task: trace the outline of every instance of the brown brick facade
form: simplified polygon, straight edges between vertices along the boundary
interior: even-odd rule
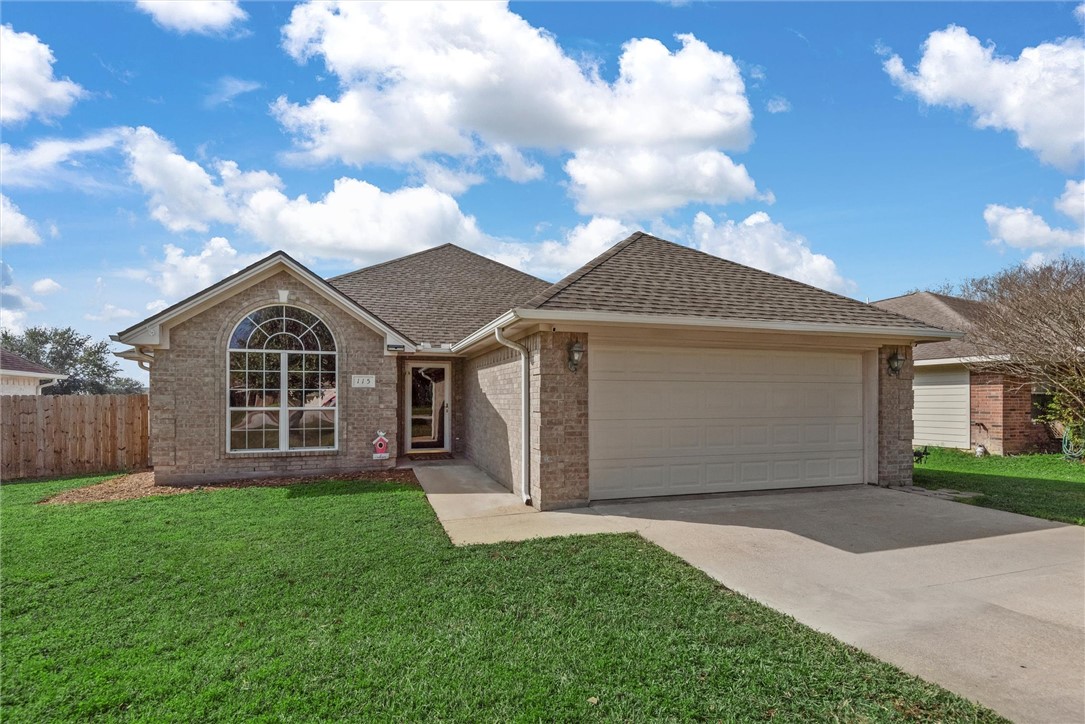
[[[589,502],[588,400],[588,369],[590,353],[587,334],[540,332],[531,336],[526,343],[531,356],[531,397],[532,401],[531,460],[532,504],[541,510],[582,506]],[[577,340],[586,348],[583,360],[575,373],[568,368],[568,347]]]
[[[477,357],[464,361],[463,390],[466,425],[461,429],[466,456],[476,465],[505,486],[517,493],[521,492],[521,356],[518,351],[502,346]]]
[[[880,348],[878,356],[878,485],[885,487],[912,485],[913,460],[912,452],[913,428],[913,384],[914,372],[911,346],[885,346]],[[906,359],[899,375],[890,375],[888,369],[888,359],[895,352]]]
[[[152,371],[150,393],[152,441],[151,455],[158,483],[195,484],[219,480],[290,475],[319,475],[392,465],[397,453],[396,413],[397,409],[396,358],[384,354],[384,336],[371,330],[292,275],[280,272],[170,329],[170,348],[156,350]],[[240,319],[261,306],[279,303],[278,290],[290,290],[289,303],[317,314],[330,328],[337,342],[339,427],[337,451],[226,453],[227,349],[228,337]],[[390,461],[373,461],[371,443],[379,429],[390,437]],[[350,388],[350,374],[376,374],[376,388]]]
[[[588,501],[588,354],[575,374],[567,368],[568,346],[577,339],[587,348],[587,334],[539,332],[517,341],[528,348],[530,363],[530,472],[532,505],[542,510],[586,505]],[[466,456],[497,480],[519,493],[521,489],[521,393],[522,365],[520,352],[503,346],[465,362],[464,394],[467,413]]]
[[[1016,454],[1044,449],[1052,443],[1045,425],[1032,423],[1032,385],[996,373],[972,372],[970,376],[970,398],[971,446],[983,445],[989,453],[997,455]]]

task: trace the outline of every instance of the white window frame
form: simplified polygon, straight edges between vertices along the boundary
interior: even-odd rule
[[[320,315],[295,304],[276,303],[250,310],[233,327],[227,342],[225,371],[226,393],[225,441],[227,454],[234,455],[278,453],[285,454],[300,452],[337,452],[339,448],[339,395],[341,390],[338,359],[338,345],[334,333]],[[320,410],[324,408],[290,406],[288,393],[288,357],[292,354],[319,356],[329,355],[335,358],[335,378],[336,404],[334,408],[334,446],[290,448],[289,443],[290,424],[289,419],[291,412]],[[334,350],[271,350],[247,348],[235,348],[229,345],[237,329],[244,321],[261,310],[270,307],[297,308],[315,317],[327,330],[332,339]],[[231,405],[230,358],[232,353],[271,355],[280,354],[279,403],[277,407],[236,407]],[[277,412],[279,416],[278,448],[255,448],[233,449],[231,438],[231,412]]]

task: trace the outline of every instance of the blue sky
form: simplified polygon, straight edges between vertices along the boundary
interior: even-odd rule
[[[1085,91],[1084,8],[1073,3],[632,3],[540,3],[452,6],[413,3],[336,6],[275,3],[24,3],[4,3],[2,130],[3,324],[14,330],[35,324],[68,325],[104,338],[280,247],[326,276],[451,241],[554,280],[637,229],[863,299],[876,299],[1065,253],[1083,254]]]

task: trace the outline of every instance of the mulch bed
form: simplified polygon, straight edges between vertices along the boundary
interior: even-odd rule
[[[94,485],[68,490],[41,501],[42,504],[59,504],[105,502],[131,500],[147,497],[183,494],[209,490],[256,487],[283,487],[329,481],[387,481],[416,486],[420,485],[412,469],[398,469],[362,472],[346,475],[307,477],[273,478],[254,480],[240,480],[196,486],[180,486],[156,485],[153,470],[120,476]]]

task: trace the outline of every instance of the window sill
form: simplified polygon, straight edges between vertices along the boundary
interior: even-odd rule
[[[296,457],[329,456],[336,456],[340,453],[338,449],[323,449],[319,450],[298,450],[276,451],[227,451],[227,456],[233,458],[273,458]]]

